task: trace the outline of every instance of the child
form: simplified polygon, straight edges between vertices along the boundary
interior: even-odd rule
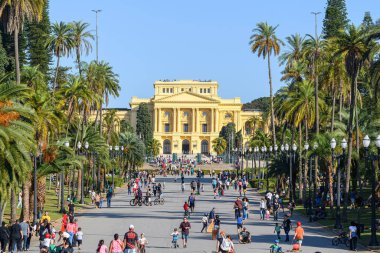
[[[277,237],[279,241],[281,239],[280,235],[281,229],[282,227],[277,223],[275,223],[274,233],[277,233]]]
[[[78,250],[80,250],[80,246],[82,245],[83,235],[83,233],[81,227],[80,228],[79,226],[78,231],[76,234],[77,242],[78,246]]]
[[[104,243],[104,240],[100,240],[98,246],[97,251],[96,249],[96,253],[107,253],[107,247]]]
[[[179,233],[177,229],[178,228],[174,228],[174,230],[172,234],[171,232],[172,240],[172,244],[174,248],[180,247],[179,246],[177,242],[179,237]]]
[[[52,253],[56,253],[57,251],[57,247],[56,247],[54,239],[51,239],[49,247],[49,252]]]
[[[279,245],[279,240],[275,240],[274,242],[275,243],[271,245],[270,248],[270,252],[273,253],[278,253],[282,252],[282,249]]]
[[[142,232],[141,237],[139,240],[139,253],[145,253],[145,245],[149,243],[148,242],[146,238],[145,237],[144,232],[143,234]]]
[[[266,210],[266,215],[265,213],[266,220],[269,220],[270,216],[270,211],[268,210]]]

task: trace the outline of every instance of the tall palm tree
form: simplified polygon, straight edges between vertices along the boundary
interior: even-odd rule
[[[270,91],[270,96],[271,104],[270,102],[272,132],[273,142],[273,146],[276,145],[276,138],[275,127],[273,94],[273,90],[271,70],[271,64],[270,57],[272,53],[275,56],[279,55],[280,51],[280,46],[285,44],[276,36],[276,30],[278,26],[272,27],[266,22],[262,22],[257,24],[256,28],[253,31],[254,34],[250,37],[251,52],[257,53],[258,57],[263,56],[264,59],[267,58],[268,68],[268,72]]]
[[[292,67],[294,63],[298,62],[302,57],[303,50],[304,44],[304,37],[303,39],[299,33],[286,37],[286,40],[288,48],[284,53],[283,52],[279,58],[280,64],[281,65],[286,65],[286,68],[290,68]]]
[[[119,92],[121,88],[119,84],[118,75],[114,73],[112,67],[107,63],[103,61],[98,63],[94,61],[91,62],[86,70],[86,79],[89,86],[96,94],[100,94],[102,97],[102,101],[100,102],[98,107],[96,107],[97,111],[96,122],[97,122],[99,116],[100,133],[102,134],[103,130],[103,102],[108,106],[109,98],[110,96],[119,97]]]
[[[118,143],[118,131],[117,126],[120,126],[120,120],[117,116],[117,110],[113,109],[109,110],[108,109],[104,116],[105,128],[105,132],[106,140],[109,145],[113,145]]]
[[[42,15],[43,9],[46,3],[46,0],[0,0],[0,15],[4,24],[6,24],[6,29],[8,33],[13,34],[14,41],[16,76],[16,84],[20,84],[20,74],[19,51],[19,41],[18,43],[19,32],[22,31],[25,21],[39,21],[42,19]]]
[[[262,123],[262,119],[259,116],[255,115],[251,117],[250,117],[247,122],[249,126],[252,130],[251,132],[253,135],[256,131],[257,127],[258,124]]]
[[[51,27],[51,35],[47,39],[46,44],[57,58],[56,68],[55,73],[53,87],[53,92],[54,92],[57,84],[57,80],[60,61],[61,56],[69,56],[71,52],[75,45],[73,38],[72,31],[72,26],[61,21],[62,22],[55,22]]]
[[[353,25],[350,25],[347,30],[341,33],[335,40],[338,49],[335,55],[344,57],[346,70],[351,82],[351,92],[349,120],[347,124],[348,144],[348,150],[346,168],[346,182],[345,187],[344,210],[346,212],[348,201],[348,197],[350,184],[351,166],[351,162],[353,150],[353,123],[357,99],[357,88],[359,72],[370,55],[371,48],[368,45],[368,37],[371,35],[366,31]]]
[[[89,40],[94,40],[94,35],[89,31],[88,30],[89,24],[81,21],[74,21],[71,26],[73,39],[72,37],[76,53],[76,59],[80,77],[82,74],[81,61],[80,57],[83,52],[87,55],[91,52],[92,48],[91,41]]]

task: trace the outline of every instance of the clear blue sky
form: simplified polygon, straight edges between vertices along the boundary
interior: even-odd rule
[[[99,58],[110,63],[119,75],[122,88],[120,97],[111,100],[109,107],[129,107],[130,96],[149,97],[153,96],[153,81],[161,79],[216,79],[220,84],[219,95],[224,98],[241,97],[244,103],[262,96],[269,96],[267,68],[266,62],[251,53],[248,43],[252,30],[258,22],[265,21],[273,25],[279,25],[278,35],[282,40],[287,36],[298,32],[302,35],[309,33],[314,34],[314,16],[309,13],[313,11],[321,11],[318,27],[320,32],[325,8],[326,0],[269,0],[265,1],[251,0],[230,1],[226,0],[195,0],[189,1],[168,0],[50,0],[50,10],[51,22],[81,20],[91,24],[91,28],[95,30],[95,15],[91,9],[102,9],[99,18]],[[380,0],[346,0],[349,19],[356,24],[361,23],[365,11],[370,11],[374,20],[380,18]],[[281,69],[275,60],[272,68],[275,91],[284,84],[279,81]],[[95,59],[95,42],[94,50],[85,60]],[[67,59],[63,64],[74,66],[73,59]]]

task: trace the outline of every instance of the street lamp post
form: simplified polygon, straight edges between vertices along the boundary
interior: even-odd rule
[[[318,144],[315,142],[313,145],[313,152],[310,156],[309,163],[309,200],[309,222],[312,222],[313,220],[312,215],[313,203],[316,199],[315,192],[313,197],[312,199],[311,188],[312,183],[313,185],[312,172],[313,168],[312,167],[312,160],[315,154],[317,147],[318,149]],[[310,145],[305,146],[305,150],[307,148],[308,150],[309,146]]]
[[[341,174],[340,167],[338,164],[337,171],[337,199],[336,201],[337,205],[336,209],[335,226],[333,226],[337,229],[339,229],[343,226],[341,224],[340,205],[340,201],[341,195],[340,186]],[[332,165],[330,166],[334,166],[335,156],[336,141],[335,138],[332,138],[330,145],[332,153]]]
[[[371,246],[379,246],[376,233],[377,232],[376,223],[376,183],[377,177],[376,179],[376,174],[374,171],[374,175],[371,178],[371,186],[372,184],[371,191],[371,233],[370,240],[368,245]],[[377,157],[370,154],[369,153],[370,138],[366,135],[363,140],[363,145],[365,149],[365,157],[366,169],[367,169],[371,168],[373,171],[373,162],[380,159],[380,135],[378,136],[377,137],[375,142],[377,147],[378,151]],[[371,161],[371,166],[368,166],[369,161]]]

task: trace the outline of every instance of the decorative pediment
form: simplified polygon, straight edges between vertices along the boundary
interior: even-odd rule
[[[218,99],[212,98],[198,94],[187,91],[188,92],[184,92],[175,94],[161,98],[153,100],[153,102],[158,103],[156,102],[171,103],[217,103],[221,102]]]

